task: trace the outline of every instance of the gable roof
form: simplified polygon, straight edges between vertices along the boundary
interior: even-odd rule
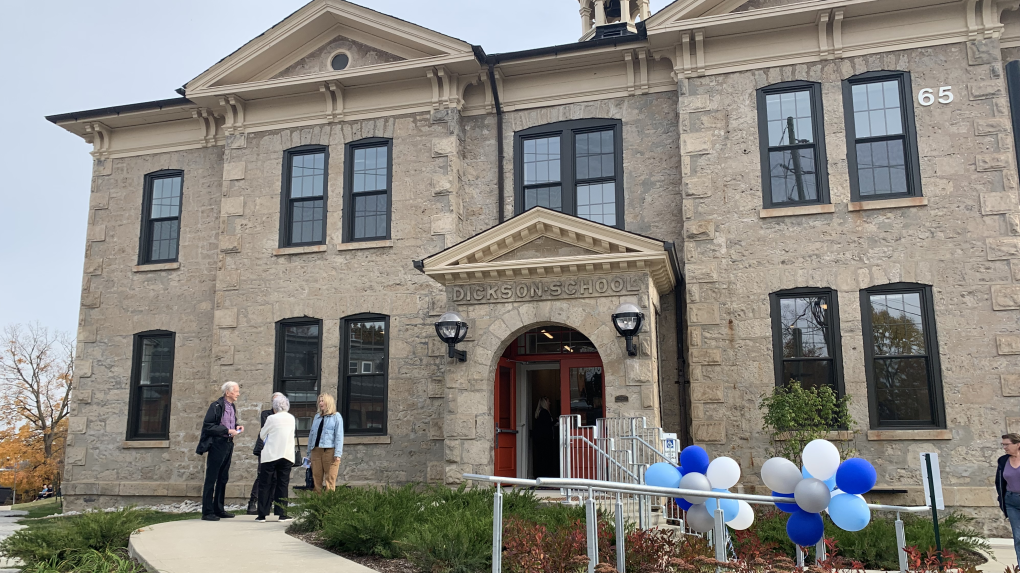
[[[663,23],[696,18],[700,17],[727,14],[745,4],[749,0],[677,0],[652,15],[646,22],[646,26],[651,29]]]
[[[185,88],[188,95],[200,96],[220,90],[215,88],[267,80],[338,35],[343,35],[393,54],[409,61],[465,56],[473,58],[472,46],[463,41],[389,15],[343,0],[313,0],[279,23],[227,56],[186,84]],[[329,75],[343,76],[343,70]],[[420,61],[410,67],[420,67]]]
[[[581,275],[597,273],[648,272],[660,294],[670,292],[679,281],[665,242],[540,207],[536,207],[421,261],[421,271],[443,285],[463,284],[483,281],[528,279]],[[505,255],[541,238],[548,238],[582,250],[585,254],[544,258],[512,259]]]

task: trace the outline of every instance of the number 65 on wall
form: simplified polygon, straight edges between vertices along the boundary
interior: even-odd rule
[[[923,88],[918,93],[918,102],[923,106],[930,106],[936,102],[936,98],[933,88]],[[943,86],[939,88],[937,101],[942,104],[946,104],[950,103],[954,100],[954,96],[951,90],[952,86]]]

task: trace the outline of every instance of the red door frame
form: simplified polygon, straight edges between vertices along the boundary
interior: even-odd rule
[[[495,435],[494,468],[494,475],[513,478],[517,478],[517,395],[516,362],[502,356],[497,363],[494,398],[494,431]],[[504,420],[504,425],[509,427],[501,427],[501,417],[504,407],[508,412],[508,420]],[[500,379],[505,371],[509,375],[507,380]],[[502,404],[504,398],[510,403]],[[504,383],[508,388],[503,388]]]

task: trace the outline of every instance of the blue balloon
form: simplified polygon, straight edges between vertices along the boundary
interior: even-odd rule
[[[739,511],[739,504],[737,500],[731,499],[708,498],[705,503],[707,510],[714,518],[717,500],[724,515],[724,522],[730,521],[736,517]],[[716,492],[729,492],[726,489],[712,488]]]
[[[835,477],[837,485],[843,492],[850,494],[863,494],[868,492],[875,486],[877,479],[877,473],[874,467],[868,461],[861,458],[850,458],[841,463],[836,473]]]
[[[870,521],[870,511],[865,501],[855,495],[844,493],[832,497],[828,510],[830,517],[836,526],[847,531],[858,531],[867,526]]]
[[[680,459],[681,465],[684,469],[684,473],[700,473],[704,474],[707,470],[709,463],[709,457],[706,451],[699,446],[692,445],[683,449],[680,455]]]
[[[650,465],[645,472],[645,483],[650,486],[656,487],[673,488],[678,488],[680,481],[680,476],[673,465],[665,462],[661,462]]]
[[[837,486],[835,474],[827,480],[821,480],[826,484],[830,491],[834,490]],[[802,467],[802,474],[805,479],[810,478],[815,478],[807,471],[806,467]]]
[[[679,508],[683,511],[688,511],[694,504],[691,503],[682,498],[674,498],[674,501]]]
[[[800,511],[791,514],[787,522],[786,528],[789,538],[796,544],[802,546],[811,546],[817,544],[822,538],[824,534],[824,525],[820,514]]]
[[[686,472],[681,466],[676,466],[676,468],[675,468],[677,472],[680,475],[681,479]]]
[[[780,510],[787,513],[794,513],[800,511],[802,511],[799,506],[795,503],[786,504],[782,503],[776,503],[775,507]],[[794,497],[794,494],[790,493],[791,494],[776,493],[778,492],[772,491],[772,496],[776,497],[780,497],[791,498],[791,501]]]

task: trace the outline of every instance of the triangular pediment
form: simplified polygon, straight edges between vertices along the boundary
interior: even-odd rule
[[[421,271],[442,284],[447,285],[496,280],[510,280],[601,273],[648,272],[660,292],[670,292],[678,280],[665,242],[540,207],[530,210],[423,260]]]
[[[686,20],[712,16],[716,16],[758,8],[771,7],[801,2],[811,1],[813,0],[675,0],[674,2],[650,17],[646,22],[646,26],[650,31],[658,27]]]
[[[346,71],[373,66],[392,66],[397,63],[473,54],[470,44],[423,27],[343,0],[313,0],[278,24],[217,63],[187,84],[186,90],[189,94],[219,87],[241,85],[281,78],[327,74],[342,77]],[[343,50],[351,56],[351,65],[346,70],[334,71],[327,66],[330,55]]]

